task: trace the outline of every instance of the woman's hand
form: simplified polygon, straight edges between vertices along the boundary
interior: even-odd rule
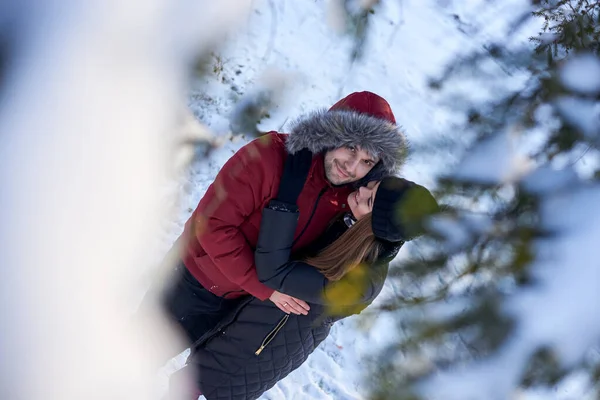
[[[304,301],[285,294],[277,291],[274,291],[272,295],[270,296],[270,300],[280,309],[287,314],[292,313],[299,315],[307,315],[310,308],[308,304]]]

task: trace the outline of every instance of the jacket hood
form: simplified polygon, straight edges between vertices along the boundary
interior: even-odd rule
[[[395,118],[387,101],[381,97],[371,92],[355,92],[341,100],[328,110],[318,110],[299,118],[292,125],[291,132],[286,142],[287,151],[292,154],[304,148],[308,148],[314,154],[346,146],[357,146],[375,156],[379,157],[380,161],[361,182],[368,180],[380,179],[384,176],[396,174],[406,159],[408,147],[404,132],[395,124]]]

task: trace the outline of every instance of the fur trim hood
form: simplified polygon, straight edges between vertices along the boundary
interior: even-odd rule
[[[302,117],[293,123],[290,134],[286,142],[287,151],[292,154],[304,148],[308,148],[314,154],[349,145],[358,146],[381,160],[366,177],[370,180],[383,178],[383,176],[396,174],[405,161],[407,154],[407,144],[405,136],[400,127],[395,124],[395,119],[387,102],[382,98],[370,92],[352,93],[328,110],[319,110]]]

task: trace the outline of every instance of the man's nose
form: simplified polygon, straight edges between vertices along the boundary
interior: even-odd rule
[[[359,160],[355,159],[351,159],[346,162],[346,170],[352,174],[355,174],[357,166],[358,166]]]

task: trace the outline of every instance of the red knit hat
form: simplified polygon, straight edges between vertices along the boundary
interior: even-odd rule
[[[396,119],[388,102],[380,96],[374,93],[367,91],[362,92],[355,92],[340,100],[331,107],[329,111],[338,110],[342,110],[355,111],[363,114],[367,114],[377,118],[386,120],[396,125]]]

